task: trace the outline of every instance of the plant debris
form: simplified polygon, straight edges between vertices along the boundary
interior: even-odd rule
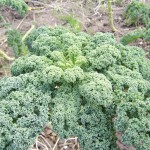
[[[80,145],[79,147],[79,142],[77,137],[74,137],[66,139],[60,139],[58,135],[52,131],[53,130],[49,127],[47,125],[44,129],[44,131],[40,133],[37,137],[35,141],[35,144],[31,146],[28,150],[81,150]]]

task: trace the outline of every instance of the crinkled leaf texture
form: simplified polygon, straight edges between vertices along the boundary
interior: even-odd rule
[[[78,136],[81,146],[85,150],[117,150],[115,132],[120,132],[122,136],[120,140],[124,143],[139,150],[149,150],[150,140],[150,82],[150,61],[146,58],[143,50],[137,47],[125,46],[116,42],[113,35],[109,33],[98,33],[93,36],[85,33],[80,33],[72,32],[62,27],[51,28],[45,27],[41,27],[32,31],[27,38],[25,42],[29,49],[30,54],[19,58],[12,63],[11,70],[12,76],[3,78],[0,82],[0,150],[25,150],[33,143],[35,138],[46,124],[50,122],[54,131],[61,137],[64,138]]]

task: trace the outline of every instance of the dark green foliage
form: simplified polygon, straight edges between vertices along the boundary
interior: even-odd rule
[[[19,31],[14,29],[15,30],[9,30],[7,33],[7,40],[8,46],[12,47],[13,51],[14,54],[16,58],[20,57],[21,56],[27,54],[25,53],[29,53],[28,52],[27,48],[22,40],[22,36],[20,32]]]
[[[133,25],[137,25],[142,24],[146,26],[148,23],[150,19],[150,6],[146,4],[144,4],[144,3],[137,0],[132,1],[129,5],[128,5],[124,14],[125,22],[128,26]]]
[[[110,68],[107,73],[108,76],[110,80],[113,85],[114,97],[113,95],[114,101],[118,102],[116,103],[124,102],[135,101],[144,99],[146,96],[146,94],[149,90],[150,83],[146,80],[143,80],[143,79],[140,73],[136,72],[137,71],[132,71],[127,68],[123,66],[115,66],[114,68]]]
[[[63,74],[63,70],[60,68],[56,66],[51,65],[51,66],[45,68],[42,72],[41,80],[46,84],[46,83],[51,84],[57,82],[59,82]]]
[[[79,137],[81,147],[85,150],[117,150],[115,132],[115,130],[122,133],[121,143],[122,142],[132,146],[135,146],[137,150],[149,150],[149,126],[150,82],[150,61],[145,56],[145,52],[141,49],[137,47],[125,46],[116,42],[113,35],[109,33],[98,33],[93,36],[78,32],[78,33],[69,31],[61,27],[52,28],[42,27],[33,31],[25,40],[31,54],[19,58],[12,64],[11,68],[12,76],[0,80],[0,137],[1,145],[0,149],[5,150],[26,150],[28,146],[32,143],[35,137],[46,123],[51,122],[53,129],[61,138],[74,137]],[[113,117],[116,120],[113,122]]]
[[[144,38],[145,34],[145,31],[147,30],[143,29],[136,29],[133,31],[128,33],[121,38],[120,42],[124,45],[126,45],[135,41],[140,38]]]
[[[120,56],[120,52],[117,48],[116,50],[116,47],[109,44],[107,44],[97,47],[95,48],[97,49],[90,51],[91,52],[87,53],[87,57],[89,61],[90,62],[92,67],[99,70],[106,68],[109,66],[114,64],[115,62],[116,64],[117,58],[118,60]]]
[[[98,150],[103,149],[107,150],[118,149],[114,147],[115,143],[114,141],[116,140],[113,134],[113,128],[111,120],[105,113],[103,109],[101,107],[97,108],[87,105],[84,106],[82,106],[79,112],[79,116],[80,126],[77,126],[76,129],[75,133],[78,135],[81,140],[81,142],[80,140],[81,145],[85,145],[84,148],[85,149]],[[96,110],[98,109],[98,111]],[[98,126],[100,127],[97,127]]]
[[[97,45],[101,46],[99,45],[109,44],[113,45],[117,42],[116,41],[113,34],[111,33],[103,33],[99,32],[101,33],[96,33],[91,40],[91,42],[95,44],[95,45],[92,46],[97,46]]]
[[[27,13],[28,9],[28,5],[23,1],[25,0],[0,0],[0,6],[7,6],[12,8],[16,10],[17,12],[18,10],[18,13],[22,16],[23,16]]]
[[[97,73],[88,73],[82,83],[79,87],[80,91],[79,89],[81,95],[86,99],[88,103],[93,104],[104,106],[108,106],[112,104],[112,86],[111,84],[103,74]]]
[[[112,150],[114,147],[114,143],[115,139],[112,133],[113,131],[113,127],[111,123],[111,118],[108,117],[103,111],[104,111],[102,107],[97,107],[93,101],[93,106],[89,104],[88,100],[82,99],[81,98],[78,91],[75,86],[74,88],[60,87],[60,90],[57,91],[57,94],[55,98],[54,97],[55,107],[51,115],[52,116],[51,120],[53,125],[53,127],[58,134],[62,137],[70,137],[76,135],[79,137],[81,145],[82,145],[84,149],[97,150],[101,149]]]
[[[44,40],[45,35],[47,40],[48,36],[53,36],[55,37],[53,38],[58,37],[62,34],[70,31],[68,31],[68,30],[62,27],[57,27],[57,28],[52,30],[47,27],[43,26],[45,27],[41,27],[37,29],[35,29],[33,30],[29,37],[26,38],[25,42],[28,47],[30,51],[37,54],[40,49],[39,47],[37,51],[37,49],[34,49],[33,45],[34,43],[39,44],[35,41],[37,40],[38,42],[38,39],[43,37]],[[48,49],[47,46],[48,46],[50,42],[49,43],[45,43],[45,45],[44,44],[43,46],[45,46],[45,48]],[[43,41],[39,41],[43,43],[45,40]],[[51,49],[50,47],[49,50]],[[42,45],[41,43],[41,47]],[[44,51],[43,52],[44,54]]]
[[[30,55],[32,56],[25,56],[21,58],[19,58],[13,63],[11,67],[11,71],[12,75],[16,76],[20,74],[28,73],[29,72],[33,72],[34,70],[38,70],[44,68],[46,64],[46,66],[47,66],[51,64],[53,62],[51,61],[46,57],[44,56],[39,57],[35,55]]]
[[[118,46],[120,47],[122,56],[119,63],[132,70],[133,70],[137,71],[141,73],[144,79],[149,80],[150,80],[150,74],[149,76],[150,72],[149,73],[150,69],[149,63],[150,64],[149,60],[145,58],[146,53],[140,48],[133,46],[129,46],[123,47],[125,46],[118,45],[117,48]]]
[[[66,69],[64,72],[64,80],[69,83],[75,83],[76,81],[83,80],[85,76],[84,73],[84,72],[80,67],[76,66],[76,67]]]
[[[133,146],[137,148],[137,150],[149,150],[150,140],[149,134],[150,130],[150,103],[148,102],[143,102],[139,101],[137,104],[137,102],[121,103],[122,104],[118,105],[117,112],[117,118],[115,124],[116,129],[123,134],[122,137],[122,141],[123,139],[124,143],[130,145],[128,146]],[[145,117],[146,115],[146,119]]]
[[[138,66],[139,62],[136,60],[139,60],[143,58],[145,58],[145,54],[143,50],[140,48],[133,46],[124,46],[120,44],[117,45],[117,46],[121,51],[121,56],[122,56],[119,63],[120,63],[128,68],[132,70],[135,69],[139,69],[139,64]]]
[[[1,112],[0,126],[4,125],[5,127],[2,128],[0,133],[0,140],[1,142],[0,149],[10,150],[14,149],[18,150],[23,149],[21,150],[26,150],[30,144],[32,144],[33,141],[36,135],[40,132],[42,127],[47,123],[48,117],[48,103],[49,103],[51,99],[50,95],[42,93],[40,90],[34,89],[36,88],[32,86],[28,86],[26,89],[25,87],[21,89],[20,85],[20,89],[15,87],[11,87],[11,93],[9,89],[10,94],[4,97],[0,94],[1,99],[0,104],[0,114]],[[17,82],[17,79],[21,77],[17,77],[11,80],[14,80],[14,83],[8,82],[7,80],[7,84],[11,84],[12,86],[16,84],[15,81]]]

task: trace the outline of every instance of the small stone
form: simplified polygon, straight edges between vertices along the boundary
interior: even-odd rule
[[[143,45],[143,42],[139,42],[140,45]]]

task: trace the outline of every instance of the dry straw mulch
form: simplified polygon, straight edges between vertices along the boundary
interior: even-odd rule
[[[35,141],[35,144],[31,146],[28,150],[81,150],[79,145],[78,138],[76,137],[74,137],[66,139],[61,139],[52,131],[50,127],[46,126],[44,129],[44,131],[40,133],[37,137]]]

